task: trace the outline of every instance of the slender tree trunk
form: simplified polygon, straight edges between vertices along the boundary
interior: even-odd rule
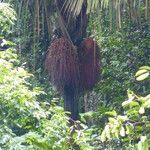
[[[73,120],[78,120],[79,118],[79,107],[78,109],[79,98],[76,90],[71,86],[66,86],[64,90],[64,107],[65,111],[68,111],[72,113],[69,115]]]

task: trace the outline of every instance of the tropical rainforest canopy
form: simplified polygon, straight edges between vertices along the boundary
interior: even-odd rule
[[[44,0],[0,0],[0,150],[127,150],[150,150],[150,42],[150,0]]]

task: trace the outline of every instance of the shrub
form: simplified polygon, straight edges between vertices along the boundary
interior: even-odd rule
[[[150,126],[150,119],[149,115],[150,109],[150,94],[146,96],[140,96],[129,90],[128,93],[128,99],[122,103],[122,104],[124,111],[122,115],[117,115],[116,111],[109,112],[105,113],[109,115],[112,116],[108,118],[108,123],[106,124],[104,129],[101,135],[101,138],[102,142],[106,142],[106,147],[119,147],[131,149],[146,150],[150,149],[149,148],[150,140],[150,134],[149,130]],[[136,79],[140,81],[146,79],[149,75],[150,71],[150,67],[146,66],[145,67],[141,67],[139,71],[136,74]],[[109,146],[107,145],[109,142]]]

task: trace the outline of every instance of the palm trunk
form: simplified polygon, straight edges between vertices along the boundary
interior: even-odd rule
[[[88,18],[86,13],[87,7],[87,0],[84,0],[84,1],[81,12],[80,13],[78,16],[74,17],[65,10],[64,4],[66,0],[56,0],[57,4],[58,11],[59,17],[58,21],[60,25],[61,32],[63,33],[63,36],[69,38],[67,39],[72,41],[70,42],[77,46],[80,45],[81,42],[85,36],[86,32],[87,22]],[[71,112],[70,117],[74,120],[78,120],[79,118],[79,110],[78,106],[79,100],[79,96],[77,91],[79,91],[79,89],[73,87],[75,86],[71,85],[70,86],[66,86],[64,89],[64,95],[63,93],[64,99],[64,107],[65,111],[67,111]]]
[[[77,93],[75,89],[76,88],[74,88],[71,86],[66,86],[64,89],[64,107],[65,111],[68,111],[72,113],[69,115],[71,119],[76,120],[80,119],[79,118],[79,113],[78,106],[79,98]]]

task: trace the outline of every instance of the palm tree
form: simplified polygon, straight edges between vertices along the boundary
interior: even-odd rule
[[[73,74],[70,81],[69,79],[69,75],[68,78],[69,81],[65,81],[65,83],[60,83],[59,85],[57,80],[65,80],[65,76],[69,74],[67,73],[70,71],[72,72],[72,68],[71,71],[69,66],[69,69],[65,63],[66,62],[72,64],[70,62],[75,59],[72,57],[72,53],[76,53],[76,52],[71,52],[70,56],[69,53],[67,54],[69,57],[67,61],[66,59],[65,61],[66,56],[64,54],[64,58],[59,58],[62,59],[61,63],[63,63],[64,68],[58,68],[55,74],[54,69],[50,65],[50,64],[59,62],[57,61],[59,60],[54,60],[54,58],[48,55],[47,59],[46,60],[46,66],[49,66],[48,69],[49,73],[53,75],[52,79],[51,80],[59,89],[62,84],[63,84],[62,89],[61,87],[62,94],[64,98],[64,107],[66,111],[70,111],[71,113],[70,117],[74,120],[80,119],[79,118],[78,104],[79,102],[79,92],[80,86],[77,85],[79,81],[77,80],[79,80],[78,76],[79,76],[78,72],[79,68],[75,66],[77,60],[74,61],[71,67],[77,70],[73,73],[77,75],[76,76],[75,78]],[[73,46],[70,45],[68,48],[70,47],[70,51],[77,51],[71,47],[78,46],[79,46],[82,40],[86,33],[87,21],[87,13],[86,15],[87,9],[87,2],[88,1],[84,0],[81,6],[81,10],[79,12],[75,17],[74,12],[70,11],[68,11],[64,4],[68,1],[60,0],[56,0],[55,3],[56,8],[58,16],[57,21],[58,19],[58,25],[56,29],[57,30],[61,29],[60,30],[62,37],[65,37]],[[53,46],[50,48],[49,53],[52,51],[56,52],[60,47],[60,51],[62,51],[61,49],[63,45],[59,43],[59,41],[55,43],[54,44],[52,44],[57,46],[57,50],[56,51],[55,46],[53,50]],[[64,42],[64,46],[69,44],[66,40],[60,39],[62,44]],[[56,76],[56,75],[58,71],[61,76],[59,79]],[[64,78],[62,78],[64,73],[65,72],[65,74]],[[71,59],[70,61],[69,59],[70,57]],[[62,71],[62,70],[66,70],[66,71]],[[60,44],[59,45],[59,46],[56,45]],[[52,69],[49,69],[51,67]],[[63,57],[63,53],[62,56]]]
[[[57,29],[59,28],[61,31],[63,36],[69,40],[74,45],[78,46],[84,37],[86,37],[86,29],[88,22],[89,16],[93,13],[99,13],[100,18],[102,13],[108,16],[110,23],[110,29],[114,23],[118,30],[122,27],[122,21],[124,16],[128,16],[132,22],[136,22],[139,26],[141,22],[141,15],[144,11],[140,8],[144,8],[145,15],[145,19],[149,24],[150,20],[150,0],[21,0],[23,1],[17,0],[11,0],[12,3],[17,11],[18,19],[17,25],[18,29],[17,35],[18,37],[22,36],[27,37],[31,34],[33,41],[28,41],[28,45],[31,45],[32,52],[31,52],[33,60],[33,64],[32,68],[36,71],[36,55],[38,51],[37,43],[40,41],[46,44],[45,48],[47,48],[47,44],[53,32],[54,28]],[[74,104],[79,100],[74,100],[75,103],[68,104],[66,107],[72,106],[76,106],[75,110],[77,113],[77,105]],[[23,43],[18,43],[21,52]],[[70,94],[67,99],[70,99],[72,94]],[[2,0],[5,2],[9,2],[9,0]],[[70,107],[65,109],[70,110]],[[21,24],[21,29],[20,31],[20,26]]]

